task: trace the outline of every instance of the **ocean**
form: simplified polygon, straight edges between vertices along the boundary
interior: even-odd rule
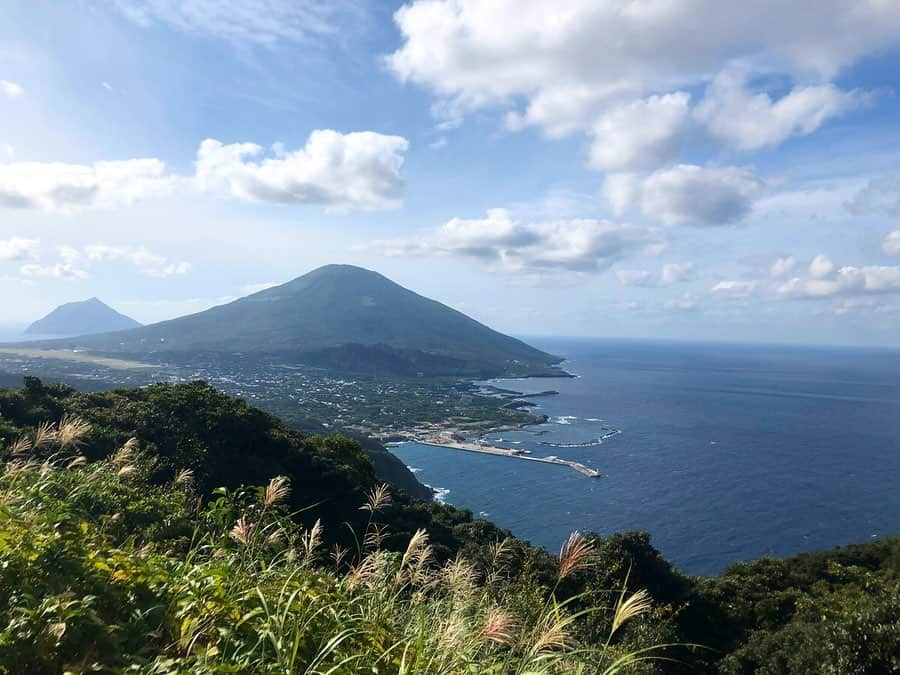
[[[597,469],[603,476],[594,480],[565,467],[408,443],[391,449],[427,484],[440,490],[441,498],[511,530],[516,535],[555,552],[573,529],[607,534],[629,530],[648,530],[656,547],[682,571],[692,574],[718,574],[730,563],[769,555],[778,557],[900,534],[900,351],[864,349],[541,338],[528,342],[567,359],[563,367],[578,378],[491,380],[489,384],[528,393],[556,389],[560,394],[532,399],[550,419],[549,423],[487,437],[498,445],[531,450],[534,455],[572,459]],[[613,430],[621,430],[597,445],[563,447],[595,440]]]

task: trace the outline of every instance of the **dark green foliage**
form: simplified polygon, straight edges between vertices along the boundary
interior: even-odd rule
[[[358,527],[365,517],[358,508],[376,482],[374,467],[358,442],[341,436],[302,435],[270,415],[201,382],[182,385],[158,384],[143,388],[83,394],[63,385],[44,385],[36,378],[27,378],[22,390],[0,390],[0,444],[9,445],[25,429],[46,420],[59,420],[66,414],[76,414],[92,424],[91,440],[85,452],[92,461],[107,456],[133,436],[141,440],[143,449],[157,457],[153,478],[158,482],[169,481],[180,469],[191,469],[202,493],[221,487],[235,488],[241,485],[263,484],[274,475],[287,475],[293,482],[291,509],[298,510],[316,504],[316,517],[322,519],[329,543],[349,544],[347,525]],[[399,540],[424,527],[432,533],[438,554],[443,558],[452,556],[468,540],[465,526],[472,523],[472,513],[417,500],[398,493],[392,511]],[[508,534],[488,524],[484,524],[495,540]],[[299,513],[300,520],[309,516]]]
[[[798,673],[816,672],[839,673],[900,673],[900,537],[860,545],[853,545],[826,552],[806,553],[787,559],[766,558],[729,567],[721,577],[700,579],[679,618],[683,637],[699,640],[720,652],[704,659],[710,672],[741,673]]]
[[[136,597],[153,594],[160,566],[134,552],[148,542],[163,542],[172,555],[189,550],[196,533],[195,504],[185,503],[171,481],[182,469],[191,468],[196,494],[209,495],[203,522],[219,533],[240,516],[240,495],[258,495],[246,485],[263,485],[276,474],[289,477],[293,489],[284,507],[298,525],[324,524],[323,547],[340,544],[357,553],[365,547],[356,533],[366,531],[369,514],[358,509],[377,482],[371,462],[358,441],[341,436],[302,435],[271,416],[202,383],[83,394],[63,385],[47,385],[28,377],[20,390],[0,390],[0,447],[9,448],[20,435],[42,423],[75,414],[91,424],[82,451],[92,460],[104,460],[134,436],[141,445],[140,489],[107,470],[94,471],[90,489],[83,489],[74,472],[60,472],[34,501],[33,513],[44,524],[61,523],[37,537],[28,522],[3,522],[4,506],[0,503],[0,547],[12,553],[0,575],[0,605],[20,608],[5,617],[7,645],[0,641],[0,663],[13,664],[10,672],[56,672],[61,664],[42,660],[46,654],[76,652],[87,658],[151,648],[156,637],[146,634],[156,608],[139,617],[121,610]],[[767,558],[731,566],[720,578],[691,578],[678,573],[653,547],[646,533],[627,532],[604,538],[591,536],[593,565],[558,581],[556,558],[461,509],[420,501],[396,489],[379,514],[386,526],[383,551],[402,551],[418,529],[428,530],[435,559],[444,563],[459,556],[481,569],[496,568],[497,542],[504,541],[502,602],[524,620],[539,621],[548,592],[572,611],[614,606],[621,594],[647,589],[655,602],[653,612],[611,633],[611,614],[589,611],[572,632],[584,644],[609,643],[612,650],[662,643],[705,645],[706,649],[672,648],[666,654],[674,660],[627,672],[876,674],[900,671],[900,537],[780,560]],[[127,569],[130,587],[108,586],[110,570]],[[78,523],[96,517],[93,545]],[[71,627],[58,637],[47,627],[64,622]],[[101,536],[115,541],[116,550],[104,550]],[[44,670],[28,670],[32,663],[44,663]],[[79,580],[73,597],[71,579]]]

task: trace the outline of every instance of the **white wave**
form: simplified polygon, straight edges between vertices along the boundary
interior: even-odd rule
[[[416,474],[420,472],[422,468],[419,468],[407,465],[407,468],[411,473]]]
[[[443,488],[427,485],[425,486],[431,488],[434,492],[433,500],[438,503],[446,503],[447,496],[451,491],[447,488]]]

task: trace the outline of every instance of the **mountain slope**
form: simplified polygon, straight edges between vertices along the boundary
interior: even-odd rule
[[[67,303],[56,308],[47,315],[31,324],[24,332],[28,334],[51,335],[85,335],[112,332],[141,327],[140,323],[116,311],[95,297],[84,301]]]
[[[151,354],[220,353],[266,354],[303,363],[353,371],[370,371],[410,374],[545,374],[559,359],[491,329],[453,309],[408,290],[377,273],[349,265],[327,265],[287,283],[196,314],[124,332],[70,341],[66,344],[90,350],[147,356]]]

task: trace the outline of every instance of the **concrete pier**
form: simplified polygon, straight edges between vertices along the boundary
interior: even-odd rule
[[[450,449],[507,457],[524,460],[566,466],[588,477],[598,478],[601,474],[597,471],[578,462],[562,459],[555,456],[538,457],[527,454],[525,450],[496,447],[484,444],[465,441],[450,440],[439,437],[424,439],[417,439],[416,442],[426,445]]]

